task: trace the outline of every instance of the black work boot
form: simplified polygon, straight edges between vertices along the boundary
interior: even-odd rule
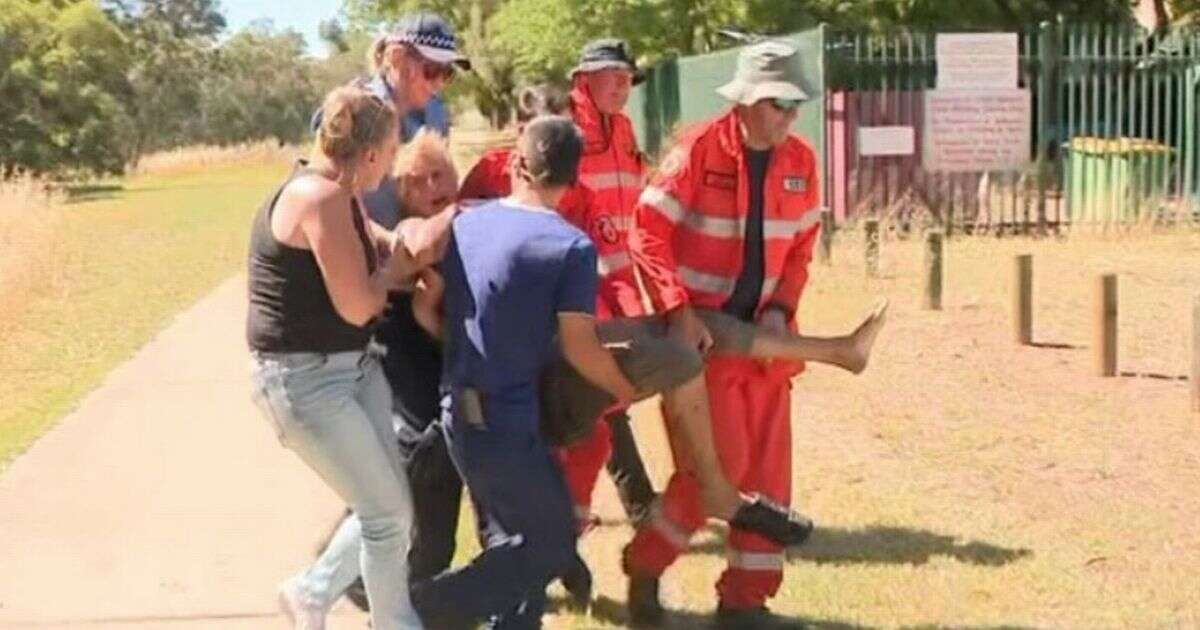
[[[630,625],[634,627],[660,626],[665,619],[665,611],[659,600],[659,577],[632,570],[629,560],[629,549],[627,545],[622,554],[622,563],[624,572],[628,576],[627,605],[630,617]]]
[[[573,561],[565,574],[560,578],[561,582],[571,598],[574,606],[585,611],[591,603],[593,584],[592,573],[581,556],[576,552]]]
[[[814,528],[814,522],[807,517],[774,502],[760,494],[755,494],[751,500],[742,504],[729,522],[732,527],[756,533],[786,547],[802,545],[808,539]]]
[[[629,575],[627,603],[630,617],[630,624],[635,627],[660,626],[664,620],[665,611],[659,600],[659,578],[645,575]]]
[[[766,606],[762,606],[750,608],[727,608],[723,604],[718,606],[716,617],[716,627],[721,630],[781,630],[787,628],[799,628],[804,627],[798,622],[790,623],[786,620],[771,613]]]

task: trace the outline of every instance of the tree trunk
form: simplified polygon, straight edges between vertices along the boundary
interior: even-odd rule
[[[1155,31],[1161,31],[1167,29],[1170,25],[1171,21],[1169,11],[1167,5],[1168,0],[1152,0],[1155,17]]]

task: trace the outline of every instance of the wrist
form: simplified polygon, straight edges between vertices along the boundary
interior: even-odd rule
[[[792,310],[777,302],[770,302],[763,306],[761,315],[765,315],[768,313],[775,312],[782,316],[786,322],[790,322],[794,315]]]

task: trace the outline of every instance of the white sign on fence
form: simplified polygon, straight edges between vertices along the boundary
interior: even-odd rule
[[[915,149],[914,130],[912,126],[877,126],[859,128],[858,145],[858,153],[862,156],[908,156],[913,154]]]
[[[977,34],[937,34],[936,39],[937,89],[1013,89],[1018,87],[1018,35],[1014,33],[981,33]]]
[[[1023,89],[969,90],[939,90],[926,91],[925,113],[924,168],[929,171],[960,172],[1020,170],[1029,161],[1031,141],[1031,100],[1029,92]]]

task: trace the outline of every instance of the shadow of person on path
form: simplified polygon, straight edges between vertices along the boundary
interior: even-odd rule
[[[871,526],[855,529],[818,527],[805,545],[788,551],[789,560],[813,562],[819,564],[924,564],[934,557],[947,557],[960,562],[981,566],[1002,566],[1033,555],[1031,550],[1022,548],[1007,548],[980,541],[961,542],[958,537],[904,527],[882,526]],[[723,538],[709,538],[694,546],[688,552],[722,555],[726,552]]]

